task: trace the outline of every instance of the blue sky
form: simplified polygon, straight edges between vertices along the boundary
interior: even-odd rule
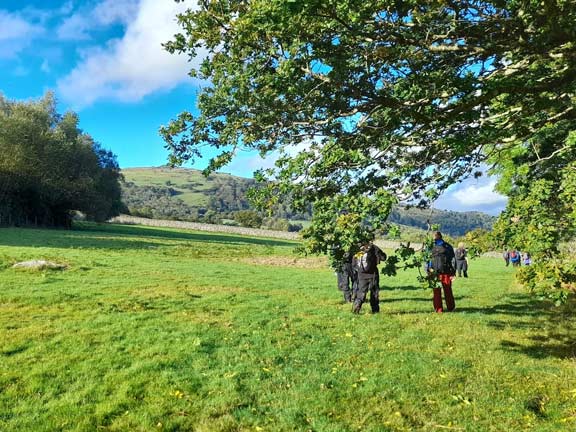
[[[54,91],[59,103],[59,112],[73,110],[79,114],[81,128],[101,144],[115,153],[122,168],[164,165],[167,155],[157,129],[183,110],[193,110],[200,83],[193,80],[187,74],[191,66],[199,60],[167,54],[160,45],[170,39],[179,30],[174,16],[186,7],[194,7],[195,1],[189,0],[179,3],[169,0],[0,0],[0,92],[10,99],[20,100],[40,97],[48,90]],[[482,178],[478,180],[468,180],[453,188],[437,201],[435,207],[456,210],[477,210],[495,214],[504,207],[505,199],[492,191],[494,179]],[[254,170],[266,163],[255,154],[241,154],[225,171],[249,178]],[[193,167],[202,169],[206,161],[202,160]]]

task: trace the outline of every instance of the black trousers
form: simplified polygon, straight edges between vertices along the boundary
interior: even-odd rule
[[[353,277],[349,272],[345,271],[337,271],[337,277],[338,289],[343,292],[344,302],[352,302]]]
[[[368,291],[370,294],[370,301],[371,309],[373,313],[379,312],[379,293],[378,274],[374,274],[369,278],[364,277],[362,278],[358,278],[357,293],[356,298],[354,302],[354,306],[353,313],[359,313],[361,309],[362,305],[366,299]]]

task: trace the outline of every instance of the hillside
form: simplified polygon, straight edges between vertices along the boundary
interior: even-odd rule
[[[491,229],[495,219],[496,218],[481,212],[464,212],[448,211],[433,209],[406,208],[401,205],[393,209],[389,217],[390,222],[426,230],[429,223],[433,225],[436,224],[440,226],[443,232],[455,237],[464,235],[465,233],[474,229]]]
[[[214,173],[205,178],[199,170],[181,168],[154,167],[123,169],[124,180],[122,191],[123,200],[132,215],[158,219],[169,219],[208,223],[231,223],[239,211],[247,210],[251,208],[246,196],[247,190],[255,184],[254,180],[221,173]],[[397,206],[390,215],[390,222],[409,227],[426,230],[429,222],[433,224],[439,224],[444,232],[453,236],[460,236],[471,230],[478,228],[490,229],[495,218],[480,212],[459,212],[430,209],[426,210]],[[270,227],[278,226],[288,227],[287,221],[304,221],[310,218],[310,214],[297,214],[290,209],[289,203],[284,203],[275,209],[274,218],[263,221]],[[278,221],[284,221],[283,225]]]

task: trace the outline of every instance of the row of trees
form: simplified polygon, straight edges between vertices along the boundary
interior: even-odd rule
[[[61,115],[57,113],[55,98],[49,93],[37,101],[19,102],[8,100],[0,94],[0,225],[28,225],[69,227],[75,211],[81,212],[90,220],[103,221],[119,213],[122,209],[119,180],[121,175],[115,156],[111,152],[104,149],[89,136],[78,129],[78,116],[71,112]]]
[[[211,161],[209,171],[228,164],[240,149],[258,150],[261,154],[280,153],[275,169],[261,171],[256,178],[266,184],[254,200],[264,209],[290,195],[297,211],[312,203],[314,211],[312,225],[304,231],[307,252],[331,254],[336,262],[372,229],[382,227],[394,205],[404,201],[425,207],[450,185],[477,172],[484,163],[500,178],[497,189],[511,199],[495,229],[500,242],[532,252],[535,263],[528,278],[532,286],[560,297],[576,286],[576,270],[559,246],[576,233],[576,9],[575,1],[495,0],[325,0],[246,2],[225,0],[198,2],[200,7],[177,16],[183,31],[166,44],[167,51],[195,56],[203,48],[210,54],[191,74],[211,82],[198,97],[199,115],[184,112],[161,130],[175,165],[196,158],[208,146],[220,151]]]
[[[496,218],[480,212],[466,212],[444,211],[432,209],[407,208],[402,206],[395,206],[391,211],[388,220],[390,222],[408,226],[415,227],[426,230],[432,225],[437,225],[441,227],[442,232],[453,237],[464,236],[467,232],[479,229],[490,230],[494,223]]]

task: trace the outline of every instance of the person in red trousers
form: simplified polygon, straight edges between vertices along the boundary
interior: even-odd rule
[[[433,305],[436,312],[441,313],[444,311],[441,290],[443,289],[447,312],[455,310],[455,302],[452,290],[452,279],[455,274],[453,263],[455,256],[453,247],[450,244],[443,240],[441,231],[434,232],[434,241],[431,253],[431,260],[429,264],[429,272],[437,276],[441,283],[442,289],[438,287],[433,289]]]

